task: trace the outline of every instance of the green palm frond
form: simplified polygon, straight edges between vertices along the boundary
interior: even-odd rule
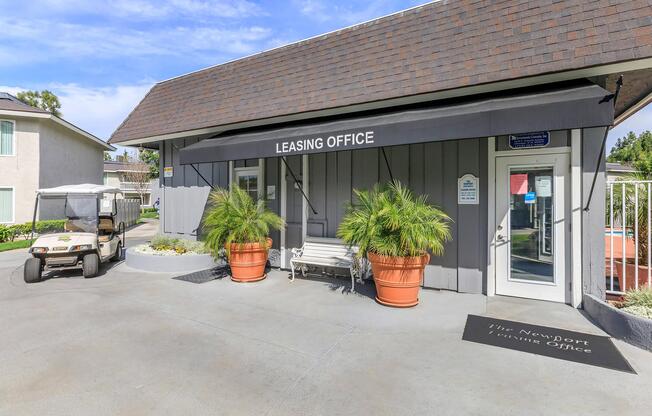
[[[347,207],[347,212],[338,229],[337,236],[349,244],[358,246],[363,257],[369,252],[393,256],[418,256],[429,250],[436,255],[443,255],[445,242],[451,239],[449,223],[451,222],[450,217],[436,207],[428,204],[426,196],[415,197],[412,192],[398,181],[394,181],[383,188],[377,185],[370,190],[353,190],[358,202]]]
[[[284,220],[266,207],[265,201],[254,201],[247,192],[234,185],[230,190],[219,188],[211,192],[209,196],[209,205],[202,223],[204,228],[207,232],[205,244],[211,251],[214,257],[219,257],[219,253],[226,245],[227,256],[232,243],[240,244],[257,242],[264,245],[271,229],[279,230],[285,226]]]

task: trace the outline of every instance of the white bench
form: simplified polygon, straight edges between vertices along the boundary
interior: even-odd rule
[[[320,266],[325,268],[348,269],[351,276],[351,291],[355,292],[355,278],[358,277],[358,281],[362,283],[362,278],[366,276],[366,263],[356,259],[357,247],[350,247],[341,240],[332,238],[307,237],[301,249],[293,248],[292,250],[293,258],[290,260],[292,273],[292,282],[295,277],[295,269],[298,267],[305,278],[306,269],[307,265]]]

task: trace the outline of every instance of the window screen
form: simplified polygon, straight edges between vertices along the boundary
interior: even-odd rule
[[[14,155],[13,142],[14,126],[12,122],[6,121],[0,121],[0,155]]]
[[[13,189],[9,188],[0,188],[0,223],[6,223],[13,222]]]

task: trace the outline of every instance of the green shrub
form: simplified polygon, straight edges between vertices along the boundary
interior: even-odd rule
[[[636,290],[628,290],[624,296],[623,305],[626,307],[636,306],[640,306],[652,309],[652,288],[645,286]]]
[[[145,213],[156,213],[159,211],[155,208],[151,207],[146,207],[148,208],[144,208],[142,212]]]
[[[430,250],[435,255],[443,255],[445,242],[451,239],[449,223],[452,219],[442,211],[428,203],[425,196],[415,197],[410,190],[396,180],[382,189],[377,185],[370,191],[353,190],[359,203],[349,206],[347,212],[338,229],[337,236],[349,244],[359,246],[359,256],[366,256],[369,251],[380,255],[406,257],[419,256]]]
[[[0,224],[0,243],[6,242],[10,240],[13,240],[13,231],[10,227]]]
[[[66,220],[44,220],[35,222],[35,230],[36,234],[56,233],[63,232]],[[12,235],[9,240],[13,241],[16,236],[21,236],[25,239],[31,238],[32,230],[32,222],[28,222],[21,224],[15,224],[7,228],[11,230]]]
[[[151,240],[150,245],[153,249],[158,250],[170,250],[173,248],[174,244],[179,239],[174,239],[168,236],[158,235]]]
[[[52,233],[63,232],[64,230],[66,220],[44,220],[42,221],[37,221],[35,225],[35,230],[37,234]],[[28,223],[30,230],[31,232],[31,225],[32,224]]]
[[[141,214],[139,218],[141,219],[148,218],[153,218],[158,219],[159,217],[159,216],[158,212],[154,211],[155,212],[148,212],[146,211]]]
[[[21,224],[15,224],[9,227],[12,229],[13,233],[12,242],[15,237],[20,236],[21,236],[26,239],[30,237],[32,230],[31,223],[25,223]]]

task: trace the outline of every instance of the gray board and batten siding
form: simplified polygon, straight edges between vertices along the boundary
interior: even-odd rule
[[[404,145],[385,148],[393,176],[405,183],[417,194],[427,193],[430,202],[442,208],[453,220],[451,227],[453,239],[447,244],[444,256],[432,258],[424,277],[424,286],[473,293],[487,293],[487,138],[477,138]],[[310,200],[317,212],[308,214],[308,235],[333,237],[355,188],[366,189],[377,183],[389,181],[389,173],[380,148],[309,154],[309,188]],[[160,142],[161,156],[161,229],[163,233],[195,238],[207,201],[210,189],[190,165],[180,165],[178,155],[179,150],[196,142],[196,137]],[[604,294],[603,272],[599,267],[604,256],[603,226],[604,214],[604,166],[603,162],[590,210],[582,212],[583,230],[583,284],[585,293]],[[286,172],[286,256],[290,248],[302,246],[302,197],[289,172]],[[582,129],[582,173],[583,205],[586,204],[604,128]],[[279,158],[266,158],[265,163],[264,188],[276,186],[276,198],[268,201],[269,208],[280,214],[281,196],[281,162]],[[476,205],[457,205],[457,179],[468,172],[479,178],[480,203]],[[213,186],[227,187],[229,179],[228,161],[194,165]],[[570,131],[552,131],[550,147],[570,146]],[[302,156],[289,156],[286,161],[299,180],[303,181]],[[496,151],[509,150],[506,136],[496,137]],[[234,161],[234,167],[255,166],[258,160]],[[173,178],[165,178],[162,171],[165,166],[173,168]],[[280,248],[280,234],[276,231],[272,236],[275,248]]]
[[[487,211],[486,178],[487,148],[486,139],[465,139],[389,147],[385,148],[392,175],[406,184],[416,193],[429,195],[429,201],[443,209],[453,220],[451,224],[452,237],[443,256],[432,258],[424,278],[424,286],[477,293],[486,292],[486,257]],[[365,149],[309,155],[309,198],[318,214],[310,212],[308,219],[308,235],[314,236],[335,237],[337,227],[353,194],[353,188],[368,189],[376,183],[385,183],[391,179],[380,148]],[[162,232],[194,238],[205,207],[209,188],[190,165],[179,165],[178,150],[197,141],[194,139],[179,139],[161,143],[161,166],[173,166],[173,178],[162,177]],[[286,248],[300,247],[302,240],[302,196],[290,174],[286,172],[287,189],[286,216]],[[480,178],[480,205],[457,205],[457,178],[468,172]],[[265,162],[264,187],[276,185],[276,199],[269,201],[269,208],[280,214],[281,186],[280,182],[281,162],[279,158],[267,158]],[[228,162],[214,162],[195,165],[205,178],[215,186],[226,186],[228,182]],[[303,181],[301,156],[287,157],[288,164],[299,180]],[[278,232],[272,235],[275,247],[279,248],[280,237]],[[234,166],[245,166],[239,160]]]

